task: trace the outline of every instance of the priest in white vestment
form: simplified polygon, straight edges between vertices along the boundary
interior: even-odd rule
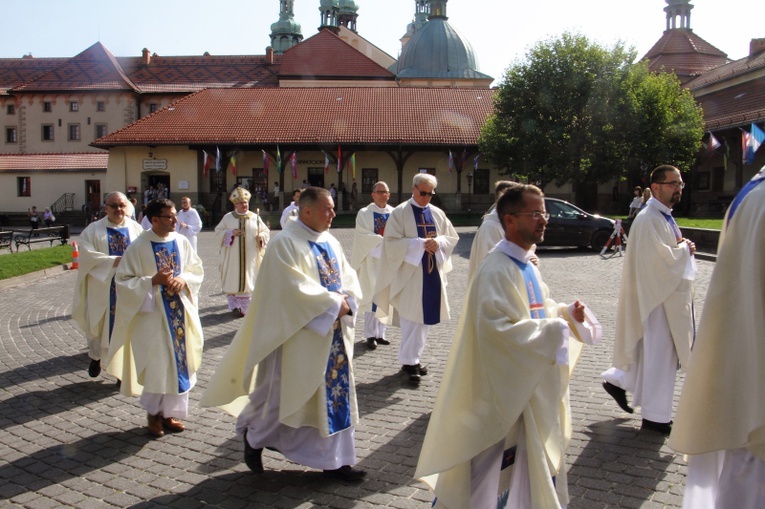
[[[352,467],[356,462],[354,430],[359,418],[353,372],[354,319],[361,293],[356,274],[345,258],[341,245],[328,231],[335,216],[334,203],[326,189],[308,186],[300,195],[300,217],[290,221],[268,246],[253,296],[253,311],[247,315],[211,380],[202,399],[202,406],[217,406],[237,417],[236,432],[244,436],[245,462],[254,473],[263,472],[262,448],[274,449],[296,463],[323,470],[328,475],[348,481],[359,481],[366,473]]]
[[[177,217],[173,201],[159,197],[148,204],[146,214],[153,226],[151,230],[144,231],[126,250],[115,277],[118,303],[115,324],[107,360],[107,371],[122,380],[121,391],[126,396],[140,396],[141,404],[147,413],[149,433],[155,437],[163,437],[165,429],[171,432],[181,432],[186,428],[180,420],[188,416],[189,391],[194,387],[201,363],[204,339],[198,312],[198,294],[204,277],[202,262],[186,238],[175,232]]]
[[[377,305],[377,316],[385,317],[391,308],[395,308],[399,318],[402,338],[397,359],[410,380],[416,383],[429,371],[420,362],[426,344],[429,327],[450,318],[446,288],[447,284],[446,274],[452,270],[451,254],[458,241],[458,235],[444,212],[430,203],[437,184],[436,177],[426,173],[417,173],[413,179],[412,198],[397,206],[390,214],[384,234],[381,268],[376,285],[374,301]]]
[[[287,222],[291,219],[295,219],[298,215],[300,192],[301,194],[302,189],[295,189],[292,193],[292,200],[290,204],[284,209],[280,218],[280,224],[283,230],[286,226]]]
[[[353,247],[351,257],[351,265],[357,272],[363,295],[358,311],[363,311],[364,333],[368,348],[375,349],[379,345],[388,345],[391,343],[386,339],[387,319],[382,320],[376,316],[376,305],[373,301],[376,280],[379,272],[384,230],[389,216],[393,208],[387,203],[391,194],[388,185],[381,181],[373,185],[372,194],[373,203],[359,210],[357,215]]]
[[[678,365],[683,369],[687,367],[694,335],[693,286],[696,271],[694,243],[684,237],[671,215],[673,206],[680,202],[684,184],[679,170],[672,165],[662,165],[652,171],[650,188],[653,196],[634,220],[629,233],[629,240],[624,261],[617,315],[612,368],[603,373],[604,387],[624,411],[632,413],[626,397],[626,392],[633,393],[633,405],[641,407],[642,429],[669,435],[671,430],[674,387]]]
[[[252,193],[241,187],[234,189],[229,198],[234,205],[235,210],[226,214],[215,228],[216,240],[220,247],[221,260],[220,267],[222,292],[227,295],[228,309],[238,317],[244,316],[249,308],[252,294],[266,247],[270,237],[270,231],[258,213],[249,210],[249,201]]]
[[[187,196],[183,196],[180,202],[181,208],[178,212],[178,222],[176,227],[176,231],[184,236],[188,239],[195,251],[197,251],[197,237],[203,226],[203,224],[198,212],[191,206],[191,199]]]
[[[578,300],[569,306],[553,302],[537,268],[531,261],[534,244],[542,241],[547,219],[542,192],[534,185],[520,185],[507,190],[500,198],[497,205],[506,236],[486,258],[470,284],[444,375],[429,423],[415,476],[436,492],[436,508],[461,509],[521,509],[560,508],[568,503],[565,457],[572,433],[568,393],[569,378],[581,350],[581,342],[593,343],[600,340],[600,325]]]
[[[683,507],[687,509],[759,509],[765,506],[765,352],[765,204],[765,166],[740,192],[729,207],[721,235],[716,264],[709,284],[698,334],[679,403],[669,445],[678,452],[689,455]]]
[[[72,316],[85,333],[88,344],[88,355],[91,360],[88,371],[91,377],[99,376],[102,368],[101,360],[105,358],[109,347],[109,340],[114,323],[116,300],[116,292],[114,277],[127,246],[139,236],[143,230],[140,225],[126,215],[129,205],[127,198],[122,192],[113,192],[108,194],[105,200],[106,216],[100,220],[90,223],[78,237],[79,264],[73,302]]]

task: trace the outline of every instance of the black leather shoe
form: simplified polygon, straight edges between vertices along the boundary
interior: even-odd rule
[[[420,382],[421,378],[420,371],[417,365],[403,365],[401,370],[409,375],[409,381],[414,382]]]
[[[668,423],[661,423],[643,419],[641,427],[641,431],[646,430],[656,432],[661,434],[665,436],[669,436],[671,432],[673,422],[671,421]]]
[[[634,409],[629,406],[627,399],[625,390],[614,385],[608,382],[604,381],[602,385],[606,391],[617,403],[622,410],[630,414],[634,412]]]
[[[91,360],[88,370],[88,373],[91,378],[95,378],[96,377],[101,373],[101,369],[100,360]]]
[[[390,345],[390,341],[386,340],[388,339],[380,338],[375,338],[377,343],[380,345],[386,345],[384,346]]]
[[[416,366],[420,375],[422,376],[426,376],[428,374],[428,370],[427,366],[424,366],[418,363]]]
[[[346,465],[334,470],[324,470],[323,472],[325,476],[333,477],[348,482],[360,482],[366,475],[366,471],[354,468],[348,465]]]
[[[264,468],[262,462],[262,448],[258,449],[252,448],[248,443],[245,430],[244,437],[244,457],[245,463],[252,472],[257,473],[264,473]]]
[[[368,349],[373,350],[377,348],[377,342],[376,338],[371,337],[366,339]]]

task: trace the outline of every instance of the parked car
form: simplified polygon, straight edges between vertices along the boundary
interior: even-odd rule
[[[545,197],[545,204],[546,210],[550,215],[543,242],[539,245],[543,247],[562,246],[590,247],[594,250],[599,252],[608,241],[614,230],[615,220],[588,213],[568,202],[560,199]]]

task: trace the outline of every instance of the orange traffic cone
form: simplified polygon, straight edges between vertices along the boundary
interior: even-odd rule
[[[76,242],[72,242],[72,246],[73,250],[72,255],[72,260],[71,269],[78,269],[79,267],[79,254],[78,247]]]

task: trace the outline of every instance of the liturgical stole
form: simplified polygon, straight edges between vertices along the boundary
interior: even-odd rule
[[[341,325],[339,319],[333,323],[333,334],[325,376],[325,384],[329,433],[333,434],[351,427],[350,399],[350,367],[349,360],[344,344]],[[317,243],[309,241],[312,254],[317,262],[320,280],[323,287],[331,292],[342,293],[342,285],[337,258],[328,242]]]
[[[510,258],[520,269],[524,279],[524,286],[526,287],[530,309],[529,308],[531,319],[540,319],[547,318],[546,312],[544,306],[544,298],[534,268],[533,264],[527,262],[525,263],[510,257]]]
[[[374,231],[377,235],[384,236],[385,226],[388,220],[390,213],[381,213],[373,212],[373,219]],[[375,312],[377,308],[376,304],[373,301],[372,306],[372,312]]]
[[[674,219],[671,214],[666,214],[660,211],[660,212],[672,229],[675,235],[677,241],[679,244],[682,240],[682,233]]]
[[[109,256],[122,256],[131,242],[128,228],[124,227],[107,227],[108,252]],[[113,277],[111,281],[110,288],[109,325],[109,341],[111,336],[113,330],[116,307],[116,285]]]
[[[426,251],[423,254],[422,260],[423,284],[422,301],[423,311],[423,323],[426,325],[432,325],[440,323],[441,298],[441,280],[435,255]],[[433,238],[437,237],[436,225],[429,207],[422,208],[412,205],[416,225],[419,238]]]
[[[165,286],[161,286],[161,296],[173,346],[178,376],[179,394],[187,392],[191,388],[189,377],[187,361],[185,326],[185,312],[180,295],[168,290]],[[173,277],[177,277],[181,272],[181,266],[179,249],[176,240],[165,242],[151,242],[155,257],[157,270],[162,271],[171,267]]]

